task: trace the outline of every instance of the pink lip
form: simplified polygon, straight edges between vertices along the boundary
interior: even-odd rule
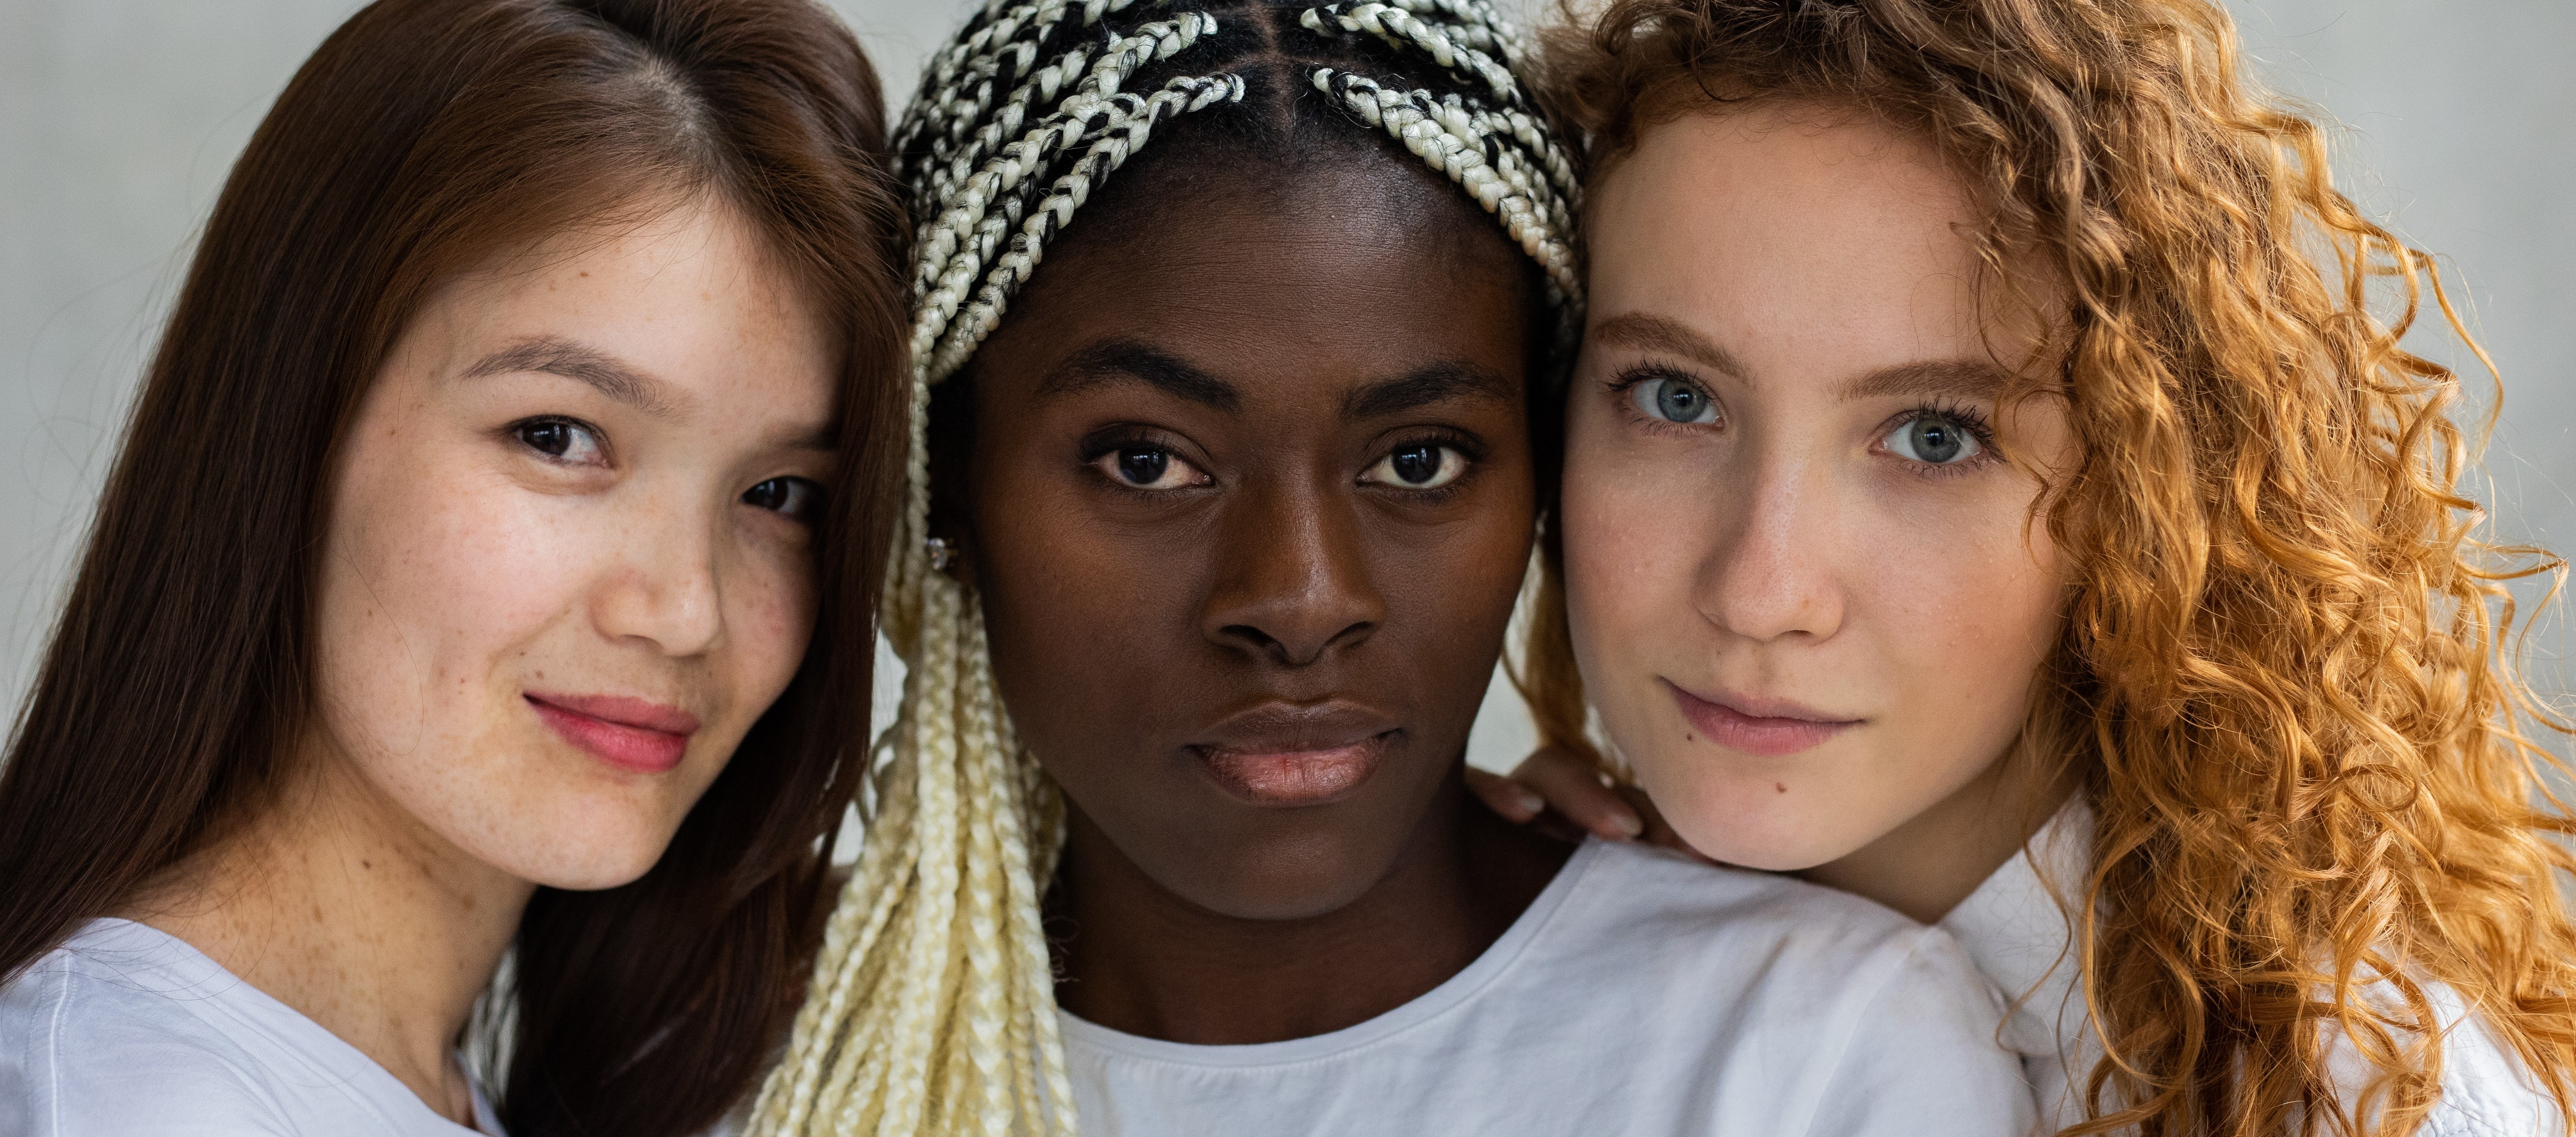
[[[1397,728],[1384,716],[1352,704],[1336,702],[1310,706],[1268,704],[1231,717],[1210,732],[1210,737],[1190,747],[1217,784],[1242,801],[1263,807],[1299,807],[1329,804],[1354,792],[1378,767]]]
[[[698,718],[676,707],[623,696],[528,695],[523,696],[541,719],[567,742],[610,765],[638,773],[664,773],[678,766],[685,754],[689,737],[701,729]]]
[[[1682,713],[1708,740],[1724,748],[1766,757],[1786,756],[1814,748],[1862,720],[1836,718],[1788,702],[1728,696],[1704,698],[1665,681]]]

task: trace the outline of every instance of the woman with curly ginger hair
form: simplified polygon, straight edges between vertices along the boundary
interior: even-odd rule
[[[2560,895],[2568,824],[2539,776],[2559,763],[2527,730],[2564,733],[2515,671],[2513,579],[2560,571],[2554,557],[2488,543],[2458,482],[2469,462],[2456,375],[2400,344],[2427,297],[2465,343],[2430,259],[2363,216],[2330,183],[2322,129],[2245,78],[2229,17],[2208,0],[1618,0],[1553,43],[1558,96],[1591,134],[1589,326],[1570,394],[1563,494],[1545,543],[1548,577],[1522,675],[1549,748],[1483,794],[1508,816],[1535,817],[1544,802],[1605,835],[1656,824],[1711,858],[1836,884],[1952,930],[2011,1001],[1999,1035],[2022,1055],[2043,1109],[2068,1133],[2565,1133],[2576,1055],[2576,934]],[[1602,778],[1631,779],[1663,817],[1638,814]],[[1596,757],[1586,719],[1596,711],[1613,756]]]

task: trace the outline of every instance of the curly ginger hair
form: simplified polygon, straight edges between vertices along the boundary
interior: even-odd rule
[[[2440,1096],[2440,1023],[2424,983],[2447,983],[2567,1114],[2576,1063],[2576,933],[2558,886],[2576,864],[2556,838],[2576,831],[2541,775],[2566,767],[2534,738],[2568,732],[2519,675],[2513,579],[2564,576],[2556,557],[2483,538],[2484,513],[2458,487],[2473,450],[2451,415],[2461,386],[2452,371],[2400,345],[2425,298],[2494,376],[2448,299],[2432,259],[2365,216],[2331,184],[2323,128],[2245,78],[2230,17],[2209,0],[1614,0],[1551,34],[1552,97],[1589,135],[1597,175],[1658,122],[1755,103],[1802,102],[1853,109],[1929,137],[1985,207],[1980,253],[1993,273],[2036,260],[2065,281],[2070,339],[2058,386],[2083,450],[2079,465],[2051,486],[2040,518],[2072,568],[2065,637],[2044,675],[2022,746],[2080,769],[2098,826],[2073,949],[2104,1058],[2079,1081],[2091,1118],[2069,1134],[2411,1134]],[[1517,675],[1546,743],[1592,756],[1551,532],[1535,617]],[[2369,1066],[2368,1084],[2341,1093],[2325,1059],[2336,1026]]]

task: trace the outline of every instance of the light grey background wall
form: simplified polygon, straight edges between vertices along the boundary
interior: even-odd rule
[[[0,0],[0,460],[0,706],[16,709],[55,614],[126,408],[196,234],[231,163],[273,98],[307,53],[359,3],[342,0]],[[2500,535],[2576,550],[2576,339],[2567,270],[2576,263],[2576,227],[2567,205],[2576,186],[2576,74],[2564,57],[2576,37],[2576,1],[2546,0],[2231,0],[2246,40],[2270,81],[2341,119],[2346,187],[2420,246],[2440,251],[2478,330],[2505,374],[2508,401],[2485,466]],[[895,103],[908,94],[920,60],[967,7],[964,0],[835,0],[877,59]],[[1506,766],[1526,748],[1529,730],[1517,700],[1498,684],[1473,746],[1479,762]],[[2549,627],[2536,643],[2549,689],[2565,693],[2564,631]],[[2474,363],[2434,340],[2425,349],[2457,365]]]

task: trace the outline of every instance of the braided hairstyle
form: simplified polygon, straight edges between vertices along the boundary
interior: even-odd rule
[[[1581,324],[1581,293],[1573,237],[1579,199],[1573,156],[1518,79],[1522,36],[1483,0],[1417,0],[1323,5],[1235,0],[991,0],[931,62],[896,138],[915,228],[910,493],[889,568],[885,631],[908,665],[902,715],[882,739],[870,824],[859,865],[835,912],[784,1062],[770,1076],[753,1113],[753,1134],[1071,1134],[1075,1127],[1040,904],[1062,840],[1063,800],[1020,745],[996,692],[977,598],[942,571],[931,535],[931,388],[966,367],[1059,234],[1110,176],[1176,118],[1288,150],[1302,127],[1384,137],[1452,181],[1536,263],[1561,354]],[[1314,155],[1274,154],[1292,167]]]

